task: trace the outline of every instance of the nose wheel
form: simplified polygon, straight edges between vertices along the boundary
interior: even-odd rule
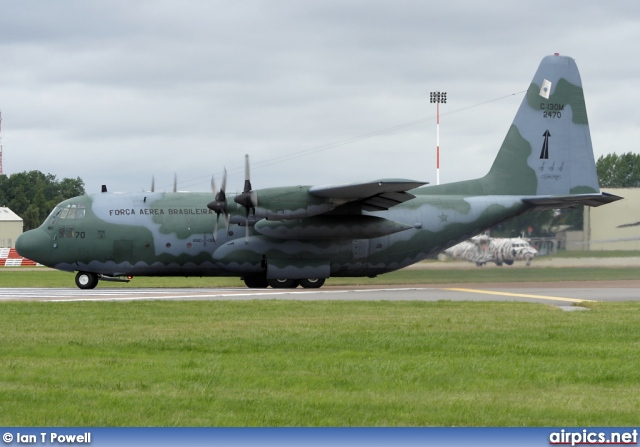
[[[75,279],[76,285],[81,289],[92,289],[96,287],[98,283],[99,279],[97,274],[89,272],[77,272]]]

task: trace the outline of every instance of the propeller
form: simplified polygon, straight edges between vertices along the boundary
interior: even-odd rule
[[[155,179],[153,175],[152,177],[151,188],[150,192],[155,192]]]
[[[206,205],[206,206],[217,214],[216,222],[213,234],[214,241],[216,240],[216,236],[218,228],[218,225],[220,214],[224,214],[225,221],[227,230],[228,232],[229,220],[229,214],[227,211],[227,201],[225,191],[226,185],[227,172],[225,168],[224,171],[223,178],[220,191],[218,191],[215,182],[214,178],[212,176],[211,184],[214,196],[214,200]]]
[[[177,175],[175,172],[174,174],[173,191],[174,193],[177,192]]]
[[[246,221],[245,242],[248,242],[249,232],[249,213],[252,211],[255,216],[255,208],[257,205],[257,198],[256,194],[252,189],[250,178],[249,154],[245,154],[245,179],[243,192],[235,197],[234,196],[234,201],[245,208],[246,212]]]

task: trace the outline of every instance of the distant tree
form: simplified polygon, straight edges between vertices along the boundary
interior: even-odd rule
[[[79,177],[75,179],[65,178],[59,182],[53,174],[44,174],[39,171],[21,172],[8,176],[0,176],[0,205],[9,207],[23,219],[25,230],[36,228],[41,225],[51,211],[59,202],[72,197],[85,194],[84,183]]]
[[[79,177],[75,179],[65,178],[59,182],[58,187],[59,185],[58,195],[67,198],[73,197],[85,194],[84,183]]]
[[[579,207],[548,210],[535,210],[509,220],[492,228],[491,235],[497,237],[519,237],[523,235],[526,237],[554,237],[553,229],[567,224],[573,231],[581,231],[583,228],[583,218],[584,206],[577,206]]]
[[[554,226],[563,225],[569,225],[573,231],[582,231],[583,229],[584,206],[579,206],[571,208],[566,208],[558,210],[558,214],[554,223]]]
[[[7,202],[5,191],[6,185],[7,180],[8,182],[8,178],[7,176],[3,174],[4,175],[0,175],[0,206],[6,206]]]
[[[41,222],[40,212],[38,207],[32,203],[27,209],[21,216],[23,220],[23,225],[25,228],[25,230],[35,228],[37,228]]]
[[[554,216],[554,210],[540,210],[538,211],[531,211],[502,223],[495,226],[491,229],[491,235],[495,237],[519,237],[524,235],[526,237],[541,237],[550,236],[549,232]]]
[[[600,185],[600,187],[618,187],[623,188],[640,187],[640,154],[636,154],[630,152],[619,155],[614,153],[599,157],[596,163],[596,167]]]

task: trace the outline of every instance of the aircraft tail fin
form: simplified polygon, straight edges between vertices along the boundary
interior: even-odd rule
[[[483,183],[490,194],[529,195],[566,195],[599,193],[599,188],[581,79],[576,63],[572,58],[556,55],[543,58],[496,158]]]
[[[580,75],[575,62],[572,58],[555,54],[543,59],[529,87],[512,124],[488,174],[480,179],[457,182],[436,187],[427,194],[517,195],[532,198],[545,198],[545,206],[536,199],[529,203],[535,207],[551,206],[555,196],[558,207],[582,204],[595,206],[620,199],[610,195],[606,197],[600,193]]]

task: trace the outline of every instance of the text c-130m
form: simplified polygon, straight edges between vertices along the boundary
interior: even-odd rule
[[[213,199],[208,193],[103,193],[77,197],[59,203],[41,227],[22,234],[15,243],[19,254],[47,266],[76,273],[76,284],[85,290],[96,286],[99,280],[113,280],[135,276],[241,276],[248,287],[320,287],[329,276],[371,277],[411,265],[512,217],[534,209],[559,208],[580,205],[597,206],[621,199],[599,190],[580,75],[573,58],[555,55],[543,58],[489,173],[482,178],[436,186],[405,179],[386,179],[334,186],[300,186],[253,189],[247,171],[243,193],[228,198],[225,190],[226,176]],[[562,110],[551,116],[549,110]]]

